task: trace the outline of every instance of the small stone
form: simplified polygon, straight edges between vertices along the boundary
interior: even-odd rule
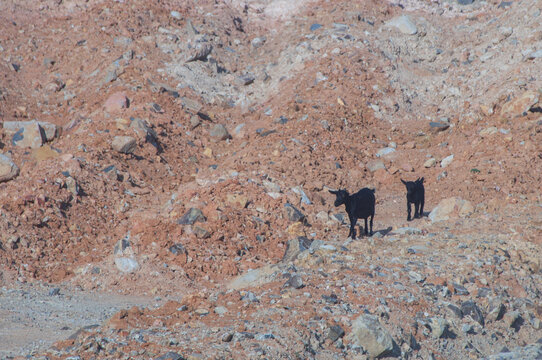
[[[539,50],[531,52],[527,57],[529,59],[542,58],[542,49],[539,49]]]
[[[176,11],[171,11],[169,15],[175,19],[180,20],[182,19],[182,16],[180,12]]]
[[[405,15],[403,15],[390,20],[386,25],[397,28],[400,32],[404,34],[413,35],[417,33],[417,28],[416,26],[409,16]]]
[[[208,56],[212,51],[213,47],[210,43],[197,43],[197,44],[192,50],[191,54],[190,54],[185,62],[202,61],[206,60]]]
[[[383,148],[377,151],[376,156],[379,157],[383,157],[390,154],[394,153],[396,151],[394,148],[390,147],[385,147],[387,148]]]
[[[221,339],[223,343],[224,342],[231,342],[232,338],[233,340],[234,333],[230,332],[223,334]]]
[[[521,318],[519,311],[513,311],[506,313],[503,318],[503,319],[508,327],[514,327],[518,326],[519,321]]]
[[[457,3],[460,5],[470,5],[474,3],[474,0],[457,0]]]
[[[298,275],[294,275],[289,278],[289,279],[284,285],[284,287],[291,287],[295,289],[298,289],[303,287],[304,286],[302,278]]]
[[[501,115],[509,118],[513,118],[522,116],[528,112],[531,108],[539,102],[539,93],[532,91],[527,91],[520,96],[511,100],[503,105],[501,111]]]
[[[436,317],[429,319],[429,325],[431,329],[431,335],[436,339],[438,339],[444,336],[446,331],[447,330],[449,325],[447,321],[445,319],[437,317]]]
[[[310,30],[311,31],[315,31],[323,27],[322,26],[322,25],[317,23],[313,23],[312,25],[311,23]]]
[[[299,222],[304,220],[305,219],[305,215],[299,210],[292,205],[288,203],[286,203],[284,207],[288,220],[294,222]]]
[[[17,176],[18,176],[20,171],[17,165],[7,156],[3,154],[0,154],[0,183],[5,182],[11,180]]]
[[[200,117],[196,115],[193,115],[190,119],[190,123],[191,129],[193,129],[200,125],[201,123]]]
[[[484,321],[484,317],[480,309],[474,301],[470,300],[469,300],[462,303],[461,308],[462,313],[466,316],[470,316],[473,320],[477,322],[483,327],[485,323]]]
[[[77,182],[73,177],[69,176],[68,176],[65,181],[66,187],[74,196],[78,196],[80,193],[80,188]]]
[[[204,308],[199,308],[194,311],[197,315],[204,316],[209,314],[209,310]]]
[[[56,296],[60,294],[60,288],[51,288],[49,292],[49,296]]]
[[[448,156],[441,161],[441,167],[444,168],[451,164],[454,158],[454,156],[453,154]]]
[[[207,230],[206,229],[199,226],[194,226],[193,231],[197,238],[202,239],[206,239],[210,237],[211,235],[211,233]]]
[[[383,162],[381,161],[371,161],[366,164],[367,171],[368,169],[370,172],[374,172],[378,170],[383,169],[385,170],[386,168]]]
[[[287,263],[293,261],[303,252],[310,248],[313,241],[303,236],[301,236],[294,239],[288,241],[285,253],[281,261]]]
[[[228,309],[222,306],[218,306],[216,307],[215,307],[213,311],[215,311],[213,312],[219,315],[222,315],[228,312]]]
[[[389,332],[381,325],[376,317],[368,314],[363,314],[353,321],[351,331],[347,337],[347,341],[354,346],[361,346],[367,351],[370,357],[375,358],[385,355],[393,350],[393,340]]]
[[[182,225],[192,225],[196,222],[204,222],[207,220],[200,209],[195,208],[191,208],[179,219],[177,220],[177,224]]]
[[[483,138],[493,135],[499,132],[497,127],[489,127],[485,129],[484,129],[479,132],[479,135]]]
[[[231,136],[228,132],[225,126],[221,124],[217,124],[210,130],[210,134],[211,138],[215,141],[220,141],[224,140],[232,138],[231,137]]]
[[[119,269],[121,272],[126,273],[131,273],[135,271],[139,268],[139,266],[138,262],[134,259],[133,258],[119,257],[120,258],[115,258],[115,264],[118,270]]]
[[[251,42],[251,45],[255,48],[259,48],[264,45],[264,44],[267,39],[264,35],[263,37],[258,37],[254,38]]]
[[[337,341],[338,339],[343,337],[345,335],[345,331],[344,330],[341,326],[337,325],[334,325],[330,326],[328,331],[327,338],[328,338],[333,342]]]
[[[124,238],[119,240],[115,245],[114,250],[114,254],[117,255],[123,255],[126,250],[131,246],[130,242],[128,241],[126,237]]]
[[[137,143],[136,139],[130,136],[115,136],[111,144],[112,147],[115,151],[126,154],[132,154],[135,149],[137,145]]]
[[[169,250],[172,254],[177,255],[187,254],[187,250],[186,249],[182,244],[178,243],[173,245],[169,248]]]
[[[129,108],[129,101],[125,93],[123,92],[117,92],[113,94],[105,101],[104,108],[106,112],[115,112],[125,108]]]
[[[251,84],[255,81],[255,77],[253,74],[249,73],[241,75],[237,78],[237,82],[241,85],[246,86]]]
[[[177,353],[173,352],[172,353],[171,351],[154,359],[157,360],[184,360],[185,358],[181,355]]]
[[[429,124],[432,131],[436,132],[440,132],[445,130],[449,128],[450,126],[450,124],[446,122],[430,122]]]
[[[435,166],[436,162],[436,159],[435,158],[431,158],[427,160],[424,163],[424,167],[426,168],[430,168],[434,166]]]

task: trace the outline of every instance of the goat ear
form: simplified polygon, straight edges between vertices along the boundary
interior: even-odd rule
[[[408,185],[407,184],[402,178],[401,181],[404,185]]]
[[[424,182],[424,178],[423,176],[420,180],[421,184],[422,183]]]
[[[332,190],[328,190],[329,192],[333,194],[337,194],[338,191]]]

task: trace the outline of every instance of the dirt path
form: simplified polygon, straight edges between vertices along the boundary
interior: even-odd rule
[[[153,300],[149,298],[133,296],[123,296],[114,294],[96,293],[91,294],[76,289],[58,288],[37,284],[25,284],[12,288],[1,287],[0,294],[0,357],[5,358],[13,356],[30,355],[34,352],[48,348],[55,342],[66,338],[82,328],[100,324],[120,309],[126,309],[135,305],[140,306],[152,305]],[[54,289],[59,289],[58,295]]]

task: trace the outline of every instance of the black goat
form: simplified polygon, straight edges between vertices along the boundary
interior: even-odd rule
[[[413,203],[415,207],[414,218],[421,218],[423,215],[425,192],[423,183],[424,179],[423,177],[418,179],[415,181],[405,181],[401,179],[401,182],[406,186],[407,192],[407,221],[411,221],[411,204]]]
[[[336,195],[336,199],[334,205],[337,207],[344,204],[350,220],[350,228],[349,237],[355,240],[356,236],[355,227],[357,220],[361,218],[365,220],[365,235],[369,235],[367,219],[370,217],[370,233],[372,236],[373,230],[373,221],[375,210],[375,200],[374,189],[363,188],[358,192],[352,195],[349,195],[348,191],[342,189],[335,191],[329,189],[329,192]]]

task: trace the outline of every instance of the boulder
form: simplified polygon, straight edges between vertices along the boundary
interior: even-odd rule
[[[19,169],[17,165],[7,156],[2,154],[0,154],[0,183],[8,181],[14,178],[18,175],[20,170]]]
[[[128,154],[133,153],[137,145],[136,139],[130,136],[116,136],[113,140],[111,144],[112,148],[116,151],[122,153]]]
[[[450,198],[444,199],[433,209],[429,215],[429,219],[433,222],[444,221],[456,217],[464,218],[470,216],[474,212],[474,208],[471,202],[465,200],[458,197],[452,197]]]
[[[527,91],[521,95],[511,100],[504,104],[501,110],[501,115],[508,118],[514,118],[522,116],[526,113],[535,105],[539,102],[539,93],[532,91]]]
[[[363,347],[371,358],[375,358],[391,353],[394,347],[393,340],[390,334],[380,323],[377,317],[367,314],[363,314],[353,321],[351,333],[347,336],[347,340],[350,344]]]

